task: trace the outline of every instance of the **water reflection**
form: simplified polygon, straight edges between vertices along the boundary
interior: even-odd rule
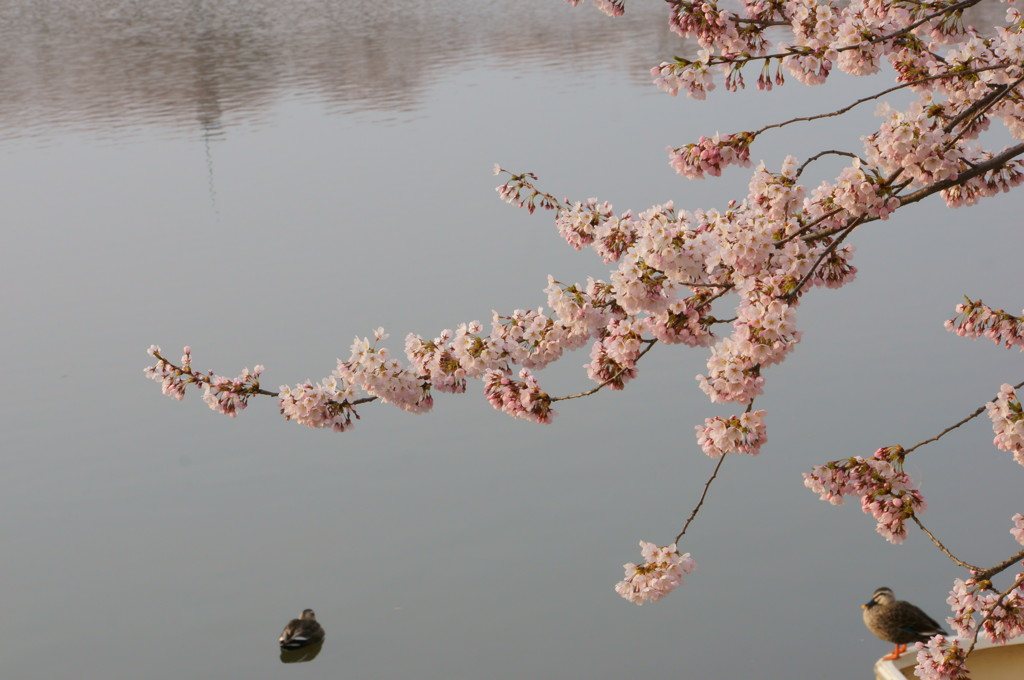
[[[507,0],[501,24],[494,24],[494,3],[481,0],[345,0],[77,0],[72,4],[43,0],[0,0],[0,138],[39,136],[55,127],[121,135],[140,125],[179,131],[200,129],[207,140],[222,135],[225,126],[262,120],[273,103],[290,96],[311,97],[340,112],[367,111],[405,118],[418,108],[427,87],[447,73],[480,65],[512,69],[561,68],[584,61],[591,75],[596,67],[627,71],[646,81],[649,65],[679,49],[680,43],[668,32],[661,4],[632,8],[628,16],[614,21],[589,8],[575,10],[556,0]]]
[[[280,659],[282,663],[301,663],[311,661],[317,657],[323,646],[323,642],[296,649],[282,649],[280,655]]]

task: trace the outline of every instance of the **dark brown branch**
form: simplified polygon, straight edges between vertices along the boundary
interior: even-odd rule
[[[849,225],[844,227],[839,237],[834,241],[822,252],[809,270],[796,285],[793,290],[782,297],[787,300],[793,300],[799,292],[815,273],[822,261],[837,249],[840,244],[859,226],[865,222],[864,215],[862,215],[852,221]]]
[[[972,413],[956,423],[946,428],[935,436],[918,443],[906,449],[903,454],[904,457],[911,452],[920,447],[938,440],[953,430],[960,427],[981,414],[987,409],[987,403],[979,407]],[[1016,385],[1014,385],[1014,389],[1021,389],[1024,385],[1024,380]]]
[[[629,370],[633,369],[636,363],[658,343],[656,339],[641,341],[648,345],[638,355],[633,366],[623,367],[612,376],[592,389],[582,392],[570,395],[559,397],[552,397],[550,402],[579,398],[592,395],[616,380]]]
[[[1024,560],[1024,548],[1016,554],[1008,558],[996,565],[987,569],[981,570],[976,574],[976,580],[986,580],[990,579],[995,575],[1003,571],[1021,561]]]
[[[965,171],[953,178],[941,181],[907,195],[900,197],[901,206],[919,201],[933,194],[953,186],[963,184],[970,180],[1002,165],[1024,153],[1024,143],[1008,148],[996,156]]]
[[[978,100],[950,121],[943,129],[946,133],[951,132],[955,127],[968,118],[974,118],[982,114],[999,100],[1007,96],[1019,85],[1024,81],[1024,76],[1009,84],[995,86],[993,92]]]
[[[911,518],[918,526],[929,538],[937,548],[951,560],[959,566],[967,569],[972,572],[979,572],[980,568],[965,562],[961,560],[952,554],[931,531],[926,528],[916,515],[912,515]]]
[[[712,483],[716,478],[721,467],[725,459],[728,454],[723,454],[716,465],[712,474],[705,484],[701,495],[698,502],[692,511],[683,528],[676,537],[674,541],[677,545],[688,529],[688,528],[697,515],[705,501],[710,487]]]

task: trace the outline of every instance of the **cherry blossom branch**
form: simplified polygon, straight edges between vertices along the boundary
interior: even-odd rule
[[[943,129],[947,133],[951,132],[962,122],[968,118],[975,120],[999,101],[1010,95],[1024,80],[1024,75],[1011,83],[993,86],[993,92],[978,100],[951,120]],[[952,139],[951,143],[959,139],[971,125],[965,125],[961,133]]]
[[[550,401],[554,402],[585,397],[589,396],[596,393],[602,389],[618,380],[626,373],[635,367],[635,363],[633,366],[624,366],[613,375],[593,388],[585,391],[569,395],[557,397],[552,397]],[[646,346],[637,356],[635,362],[636,362],[650,351],[658,342],[656,339],[642,341]]]
[[[987,172],[1003,165],[1024,153],[1024,143],[1006,148],[1001,152],[984,163],[980,163],[950,179],[940,181],[909,194],[900,197],[901,206],[919,201],[944,189],[957,185],[961,185]]]
[[[983,163],[979,163],[950,179],[940,181],[915,191],[898,197],[900,207],[916,202],[951,187],[963,185],[971,180],[1000,167],[1024,153],[1024,143],[1006,149]],[[797,237],[802,237],[806,240],[826,238],[848,230],[849,226],[845,225],[808,235],[814,227],[842,212],[842,208],[837,208],[824,214],[795,233],[777,242],[780,246]],[[856,226],[879,220],[881,216],[871,216],[861,215]],[[895,186],[895,191],[899,191],[908,184]],[[843,152],[834,152],[839,155],[844,155]],[[833,152],[822,152],[825,154]]]
[[[906,449],[904,455],[908,454],[913,451],[923,446],[937,441],[947,434],[967,423],[986,411],[987,404],[979,407],[969,415],[954,424],[947,427],[936,435],[928,439],[922,441]],[[1024,380],[1013,387],[1018,390],[1024,386]]]
[[[783,297],[784,299],[791,300],[795,299],[802,289],[813,276],[817,273],[818,267],[826,257],[830,256],[842,243],[845,239],[851,235],[856,228],[865,222],[865,216],[863,214],[852,220],[850,224],[841,231],[839,236],[819,255],[807,273],[803,276],[792,290]]]
[[[966,303],[958,304],[956,310],[957,316],[945,322],[945,328],[962,337],[987,337],[997,344],[1002,344],[1008,349],[1014,346],[1020,346],[1024,351],[1024,316],[1011,315],[1001,309],[992,309],[981,300],[973,301],[965,296]]]
[[[891,33],[877,36],[869,40],[831,48],[837,53],[863,49],[866,46],[884,43],[907,34],[919,27],[939,17],[959,12],[978,4],[982,0],[963,0],[963,1],[936,11]],[[787,57],[797,57],[815,53],[819,51],[808,48],[791,46],[784,52],[771,53],[763,55],[750,55],[745,53],[741,56],[730,55],[726,56],[713,55],[706,61],[707,65],[716,65],[725,64],[740,69],[750,63],[758,61],[769,62],[773,60],[781,60]],[[676,57],[678,63],[689,63],[688,60]],[[671,0],[665,0],[671,4],[682,4]],[[729,17],[731,21],[735,15]]]
[[[529,180],[537,181],[537,176],[532,171],[519,174],[513,173],[495,164],[493,170],[494,176],[504,173],[509,175],[509,179],[496,189],[502,200],[518,207],[525,207],[531,215],[537,207],[537,200],[539,199],[541,208],[550,210],[555,209],[561,210],[565,207],[562,201],[550,194],[540,191]],[[528,190],[529,194],[525,200],[522,196],[524,190]]]
[[[1021,573],[1011,586],[1004,591],[1000,592],[987,609],[985,614],[981,621],[977,624],[965,652],[965,656],[970,654],[974,649],[977,643],[979,635],[986,630],[986,624],[996,621],[1001,621],[1003,617],[995,614],[996,610],[1001,608],[1004,603],[1010,595],[1024,584],[1024,573]],[[988,579],[976,578],[974,580],[978,582]],[[1020,554],[1024,557],[1024,551]]]
[[[867,44],[876,44],[890,40],[907,34],[911,32],[915,29],[936,18],[946,15],[951,15],[955,13],[960,13],[964,10],[979,4],[982,0],[963,0],[960,2],[936,11],[909,25],[888,35],[880,36],[867,42]]]
[[[873,94],[860,98],[841,108],[825,113],[802,117],[798,117],[767,125],[751,133],[755,137],[768,130],[779,128],[798,122],[810,122],[822,119],[841,116],[860,105],[880,98],[891,93],[921,85],[932,81],[948,79],[955,77],[959,78],[969,75],[974,75],[993,70],[997,70],[1005,68],[1004,66],[986,66],[964,71],[958,71],[955,75],[947,72],[926,76],[890,87]]]
[[[763,59],[759,88],[784,83],[783,67],[806,85],[825,82],[836,58],[840,70],[860,76],[879,71],[879,59],[888,54],[899,84],[830,112],[771,124],[753,132],[719,135],[671,150],[671,163],[685,178],[718,175],[729,165],[750,166],[750,147],[757,135],[770,129],[842,115],[857,106],[910,87],[920,95],[905,111],[881,104],[884,123],[864,139],[865,157],[837,150],[819,152],[802,163],[788,156],[777,174],[760,165],[751,177],[748,194],[721,210],[676,210],[673,202],[619,214],[597,199],[573,203],[537,189],[533,173],[514,174],[495,165],[495,173],[509,176],[497,190],[503,200],[529,210],[556,210],[556,229],[574,249],[591,246],[612,269],[608,282],[589,279],[585,287],[548,280],[548,307],[495,315],[489,334],[477,320],[443,331],[432,341],[411,333],[406,339],[404,363],[376,343],[387,336],[379,328],[374,343],[357,337],[350,357],[318,384],[308,382],[273,393],[260,387],[261,365],[232,379],[192,370],[189,348],[178,366],[150,348],[158,363],[145,370],[169,395],[180,399],[188,385],[197,386],[212,409],[234,417],[252,395],[276,397],[285,418],[310,427],[346,430],[358,415],[354,406],[376,400],[419,414],[433,406],[432,392],[464,393],[468,380],[481,380],[486,400],[506,414],[540,423],[552,422],[554,402],[590,396],[605,388],[620,389],[635,376],[637,363],[658,343],[710,348],[706,374],[696,379],[711,401],[746,405],[742,415],[708,418],[694,429],[703,453],[719,459],[673,545],[642,543],[643,565],[626,564],[626,577],[615,590],[637,604],[658,599],[671,591],[696,564],[676,547],[704,505],[728,453],[757,454],[767,437],[762,410],[753,411],[754,400],[763,390],[765,368],[783,361],[800,339],[794,311],[801,295],[817,286],[837,288],[853,280],[852,246],[845,245],[854,230],[939,191],[952,208],[1024,183],[1023,144],[996,153],[966,148],[991,117],[1002,121],[1013,138],[1021,140],[1024,121],[1019,93],[1020,15],[1013,9],[998,38],[989,39],[962,27],[961,12],[980,0],[952,4],[868,3],[746,3],[747,20],[718,9],[715,1],[673,2],[672,27],[679,35],[695,34],[704,51],[697,62],[680,59],[653,69],[657,86],[701,99],[715,85],[707,67],[722,66],[729,90],[743,86],[743,66]],[[918,518],[925,500],[903,469],[904,456],[979,415],[982,410],[906,451],[899,446],[881,447],[870,458],[852,457],[816,467],[804,482],[832,503],[842,504],[844,495],[858,495],[863,510],[877,520],[876,530],[894,544],[904,539],[909,518],[957,565],[978,571],[952,554]],[[1024,319],[969,301],[958,309],[956,332],[1024,347]],[[586,373],[597,387],[558,398],[544,392],[532,372],[589,343],[592,351]],[[989,409],[998,448],[1009,451],[1024,466],[1024,410],[1011,385],[1004,385]],[[836,178],[812,189],[797,182],[809,165],[829,154],[853,159]],[[784,24],[775,17],[787,17],[797,44],[770,55],[765,28]],[[721,320],[710,313],[713,301],[735,294],[735,314]],[[622,13],[625,0],[594,0],[608,14]],[[1014,536],[1024,544],[1024,518],[1016,516]],[[711,328],[731,323],[732,333],[718,338]],[[1012,559],[993,568],[992,574],[1013,564]],[[948,39],[966,33],[962,46]]]

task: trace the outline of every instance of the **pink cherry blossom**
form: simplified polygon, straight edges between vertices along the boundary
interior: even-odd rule
[[[681,175],[689,179],[699,179],[707,175],[720,176],[723,169],[731,165],[750,166],[749,147],[755,137],[749,133],[742,133],[722,135],[716,133],[712,138],[702,137],[695,143],[687,144],[677,148],[669,147],[670,165]]]
[[[187,385],[195,382],[191,369],[191,352],[190,347],[186,346],[181,360],[181,368],[175,367],[159,356],[161,351],[160,347],[152,344],[147,352],[158,359],[157,363],[145,368],[145,375],[151,379],[161,382],[162,393],[178,400],[183,400]]]
[[[743,413],[739,416],[706,418],[703,426],[696,426],[698,443],[706,454],[714,459],[727,453],[736,452],[757,455],[767,439],[766,428],[763,420],[764,410]]]
[[[620,16],[624,13],[626,0],[590,0],[595,7],[609,16],[615,17]],[[578,6],[584,0],[564,0],[574,7]]]
[[[430,392],[430,383],[408,367],[393,359],[387,347],[377,347],[377,342],[388,337],[381,331],[377,331],[373,345],[365,338],[356,338],[352,344],[350,358],[346,361],[339,360],[333,376],[343,383],[361,388],[364,392],[379,398],[382,403],[391,403],[407,412],[422,413],[432,409],[433,399]]]
[[[953,612],[953,616],[946,619],[962,638],[969,639],[973,637],[976,631],[995,644],[1004,644],[1010,640],[1024,634],[1024,591],[1020,588],[1024,574],[1019,574],[1013,587],[1003,593],[998,592],[988,580],[979,582],[972,578],[967,580],[956,579],[947,601]]]
[[[625,314],[616,312],[609,307],[610,298],[603,302],[592,297],[588,290],[593,291],[597,285],[592,278],[583,290],[575,284],[568,286],[561,283],[549,276],[546,291],[548,303],[560,324],[566,329],[566,336],[563,341],[566,350],[576,349],[598,334],[613,318],[621,318]]]
[[[962,337],[974,338],[987,337],[997,344],[1002,344],[1007,348],[1018,346],[1024,351],[1024,312],[1019,316],[1012,315],[1000,309],[996,310],[980,301],[966,298],[966,302],[956,305],[956,317],[945,322],[945,328]]]
[[[152,344],[147,352],[157,359],[157,363],[144,369],[146,376],[161,383],[163,394],[179,400],[183,399],[187,387],[192,384],[203,391],[203,399],[212,410],[231,417],[236,417],[238,412],[246,408],[249,397],[255,394],[274,394],[261,390],[259,380],[265,368],[261,365],[256,365],[252,371],[245,367],[240,375],[232,379],[209,372],[204,374],[194,370],[192,364],[191,347],[185,346],[180,366],[176,366],[164,358],[159,347]]]
[[[951,640],[942,635],[932,637],[927,643],[917,643],[917,665],[915,673],[921,680],[970,680],[966,665],[966,649],[960,646],[959,640]]]
[[[811,473],[804,473],[805,486],[819,494],[820,498],[834,505],[842,505],[847,495],[860,496],[862,510],[876,519],[876,531],[892,543],[902,543],[906,536],[905,520],[926,510],[927,506],[922,495],[913,485],[913,481],[902,469],[903,448],[899,447],[882,447],[869,459],[858,457],[834,461],[814,468]]]
[[[612,390],[622,390],[625,384],[636,375],[636,363],[642,349],[643,341],[642,336],[649,322],[624,319],[611,321],[605,329],[606,335],[592,346],[590,363],[586,365],[588,376],[594,381],[600,384],[607,384]]]
[[[1012,385],[1003,384],[995,400],[986,405],[989,417],[992,421],[995,434],[994,445],[1001,450],[1012,452],[1017,462],[1024,466],[1024,410]]]
[[[708,396],[712,402],[731,402],[746,404],[763,392],[764,378],[761,374],[761,367],[750,359],[746,353],[747,347],[735,337],[728,337],[721,340],[713,346],[711,355],[707,361],[708,375],[697,375],[698,385]]]
[[[501,371],[491,370],[486,372],[483,379],[486,398],[495,408],[515,417],[546,424],[551,422],[556,413],[551,407],[551,397],[541,389],[535,377],[529,369],[523,368],[519,373],[518,381]]]
[[[409,334],[406,339],[406,356],[419,374],[429,380],[432,388],[442,392],[457,393],[465,392],[467,372],[461,365],[455,356],[451,342],[452,334],[449,329],[445,329],[440,336],[429,342],[414,334]]]
[[[648,328],[652,335],[661,342],[668,344],[683,344],[694,347],[708,346],[714,342],[715,337],[710,328],[710,322],[706,315],[710,312],[707,293],[699,293],[687,298],[674,300],[664,312],[648,318]]]
[[[354,393],[351,387],[339,382],[335,377],[329,377],[315,384],[309,381],[300,384],[293,388],[286,385],[280,387],[279,398],[280,413],[287,419],[310,428],[329,428],[337,432],[342,432],[352,428],[352,417],[359,418],[351,404],[354,399]]]
[[[675,544],[661,546],[640,540],[641,551],[645,561],[639,565],[628,563],[624,565],[625,577],[615,587],[616,592],[625,599],[638,605],[659,600],[671,592],[684,582],[682,575],[692,573],[696,567],[695,561],[690,557],[690,553],[680,554]]]
[[[658,66],[652,67],[651,72],[654,84],[660,89],[674,96],[683,90],[687,97],[697,100],[705,100],[708,93],[716,88],[711,70],[707,64],[711,54],[705,49],[697,61],[691,61],[677,57],[676,62],[663,62]]]
[[[1024,514],[1018,513],[1013,516],[1014,528],[1010,530],[1015,539],[1022,545],[1024,545]]]
[[[577,251],[594,242],[596,228],[614,216],[611,205],[606,202],[599,203],[597,198],[591,198],[584,202],[576,202],[569,206],[559,210],[555,219],[556,226],[560,234]]]
[[[236,418],[238,411],[246,409],[248,399],[254,389],[260,388],[258,380],[264,369],[262,365],[257,365],[251,373],[247,367],[237,378],[231,379],[221,376],[212,376],[203,386],[203,399],[212,410]]]

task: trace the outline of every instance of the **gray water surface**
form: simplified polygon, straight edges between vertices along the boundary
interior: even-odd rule
[[[353,339],[384,325],[396,352],[409,331],[431,337],[462,322],[542,304],[547,274],[565,281],[607,276],[606,266],[560,242],[549,214],[528,215],[497,200],[492,164],[537,172],[548,191],[576,199],[599,196],[624,212],[672,199],[685,208],[719,207],[744,194],[748,170],[718,180],[685,183],[669,169],[664,147],[836,106],[838,101],[872,91],[869,81],[840,79],[830,88],[713,94],[707,103],[671,98],[650,85],[649,66],[692,50],[666,30],[662,3],[634,2],[620,21],[555,0],[276,1],[88,0],[74,2],[0,1],[0,222],[3,226],[1,501],[0,676],[6,679],[357,678],[476,679],[657,677],[863,680],[887,647],[862,627],[859,605],[884,584],[941,619],[955,569],[917,533],[899,548],[885,543],[857,507],[833,508],[804,489],[800,475],[817,463],[928,438],[1021,378],[1020,355],[942,331],[963,293],[1015,310],[1020,304],[1020,198],[1006,195],[970,211],[921,204],[857,233],[859,279],[840,292],[817,291],[800,306],[804,340],[786,364],[768,371],[769,442],[759,457],[728,460],[685,544],[700,566],[678,593],[640,609],[614,594],[622,563],[639,559],[638,540],[669,542],[683,524],[714,464],[697,447],[692,426],[732,410],[709,404],[692,377],[704,369],[704,352],[661,347],[647,357],[627,390],[564,403],[550,427],[514,421],[488,407],[475,386],[464,396],[439,395],[434,413],[417,417],[371,404],[353,432],[311,431],[280,419],[274,400],[256,400],[235,421],[212,413],[196,395],[175,403],[142,376],[152,342],[174,357],[189,343],[197,366],[229,375],[262,362],[268,387],[327,376]],[[968,561],[990,563],[1012,552],[1009,517],[1021,508],[1020,467],[992,447],[990,424],[978,420],[907,461],[930,503],[925,521]],[[753,154],[776,167],[785,154],[856,147],[874,120],[870,106],[851,118],[769,135]],[[305,607],[314,607],[328,634],[322,652],[310,663],[281,664],[276,642],[281,627]],[[540,376],[552,395],[587,389],[583,350]]]

